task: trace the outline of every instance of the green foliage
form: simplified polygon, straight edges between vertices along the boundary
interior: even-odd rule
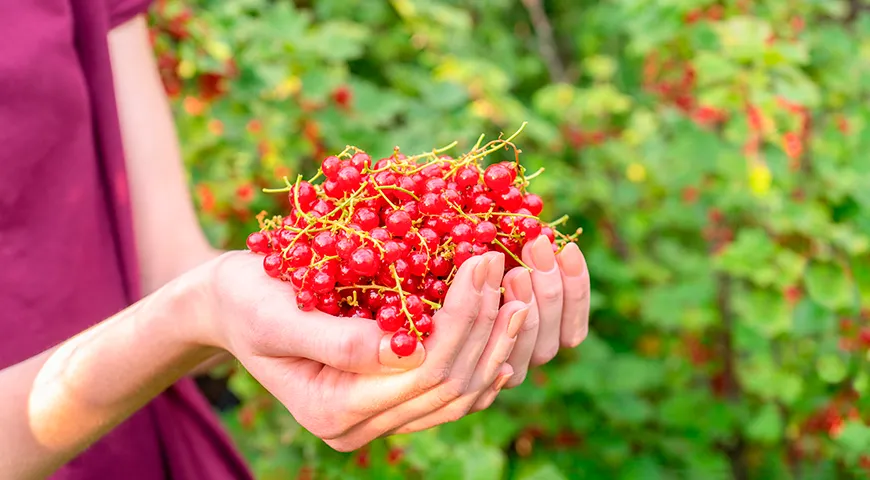
[[[870,308],[870,113],[865,100],[870,88],[870,14],[843,0],[635,0],[469,1],[447,0],[223,0],[165,0],[152,11],[156,50],[168,92],[173,96],[184,153],[204,226],[215,245],[240,248],[258,210],[280,208],[283,199],[261,193],[259,188],[280,184],[280,177],[314,172],[318,159],[351,143],[383,156],[399,144],[404,151],[422,151],[458,140],[460,151],[471,146],[482,131],[492,136],[530,122],[519,142],[529,169],[548,169],[532,186],[548,202],[544,216],[571,215],[570,227],[584,228],[580,241],[593,278],[591,333],[583,345],[535,371],[522,387],[503,393],[491,409],[435,430],[377,441],[364,451],[339,455],[308,434],[247,375],[234,374],[231,387],[245,402],[225,420],[260,478],[465,478],[470,479],[863,478],[869,465],[870,427],[865,425]]]

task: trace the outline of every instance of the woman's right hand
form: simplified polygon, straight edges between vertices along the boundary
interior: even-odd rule
[[[495,252],[468,260],[459,269],[442,308],[434,316],[435,329],[424,345],[419,344],[413,356],[398,358],[389,347],[390,334],[384,334],[374,321],[356,318],[339,318],[319,312],[298,311],[291,286],[264,275],[261,256],[233,251],[204,266],[199,273],[202,287],[198,289],[197,319],[201,319],[200,335],[204,343],[230,351],[261,384],[283,403],[300,424],[337,450],[349,451],[360,447],[385,434],[419,430],[459,418],[489,405],[513,373],[507,362],[530,305],[514,300],[499,308],[504,256]]]

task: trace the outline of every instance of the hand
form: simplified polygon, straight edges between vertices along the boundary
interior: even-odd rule
[[[526,377],[529,367],[545,364],[555,357],[561,347],[575,348],[587,337],[590,303],[590,280],[585,258],[575,243],[569,243],[557,257],[552,250],[552,245],[544,235],[525,245],[522,254],[522,261],[533,268],[531,274],[523,267],[514,268],[504,276],[505,301],[520,301],[533,305],[508,362],[515,374],[506,384],[506,388],[512,388],[521,384]]]
[[[263,275],[261,257],[239,252],[224,255],[205,269],[209,287],[201,296],[207,305],[199,315],[214,318],[203,335],[207,342],[231,352],[264,387],[286,406],[299,423],[338,451],[354,450],[387,433],[415,431],[459,418],[471,411],[487,407],[513,372],[506,363],[531,305],[513,300],[499,308],[504,256],[495,252],[470,259],[459,269],[442,308],[435,315],[435,332],[410,357],[398,359],[388,346],[391,335],[382,333],[375,322],[361,319],[335,317],[318,312],[300,312],[296,307],[290,286]]]

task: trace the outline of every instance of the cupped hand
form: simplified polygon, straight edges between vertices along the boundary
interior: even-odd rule
[[[572,348],[578,346],[587,336],[590,305],[590,279],[585,258],[575,243],[568,243],[557,256],[553,251],[551,242],[543,235],[525,245],[521,260],[532,268],[531,273],[523,267],[514,268],[505,275],[503,283],[505,290],[505,301],[520,301],[533,305],[508,361],[514,372],[513,377],[506,384],[506,388],[516,387],[524,381],[530,367],[545,364],[555,357],[561,347]]]
[[[470,412],[487,407],[514,372],[507,363],[531,306],[526,302],[512,299],[499,308],[504,256],[493,252],[466,261],[458,271],[442,307],[434,316],[435,331],[409,357],[399,358],[389,348],[390,333],[385,335],[373,320],[334,317],[320,312],[299,312],[290,286],[262,274],[262,257],[235,251],[216,260],[206,271],[209,282],[200,314],[212,318],[204,336],[206,342],[227,350],[290,411],[301,425],[341,452],[356,449],[385,434],[412,432],[457,419]]]

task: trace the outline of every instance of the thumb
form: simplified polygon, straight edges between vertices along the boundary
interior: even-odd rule
[[[391,351],[390,340],[394,334],[383,332],[373,320],[362,318],[336,317],[317,311],[306,312],[296,311],[293,318],[279,323],[280,327],[272,341],[268,341],[269,347],[262,353],[274,356],[294,356],[307,358],[343,371],[366,374],[394,373],[415,368],[422,364],[425,358],[425,349],[420,341],[412,356],[400,357]]]

